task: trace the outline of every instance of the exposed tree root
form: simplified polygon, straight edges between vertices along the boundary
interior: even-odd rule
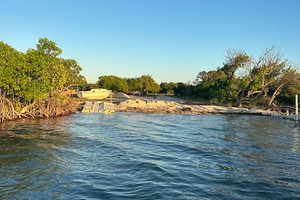
[[[42,99],[36,101],[28,105],[23,105],[23,108],[18,113],[16,110],[13,102],[11,102],[8,98],[0,97],[0,122],[22,118],[46,118],[51,117],[60,116],[76,112],[78,105],[71,97],[63,96],[58,94],[54,95],[49,95]]]

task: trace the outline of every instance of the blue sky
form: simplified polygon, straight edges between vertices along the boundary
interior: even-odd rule
[[[300,0],[175,0],[47,0],[24,1],[0,0],[0,40],[20,51],[24,52],[29,48],[34,48],[40,37],[47,37],[56,42],[59,47],[63,49],[62,57],[76,59],[83,68],[82,74],[86,76],[88,82],[93,83],[102,75],[116,75],[122,77],[138,77],[144,74],[149,74],[158,82],[185,82],[194,80],[198,72],[212,70],[222,65],[224,61],[227,48],[244,49],[249,55],[258,56],[267,47],[276,46],[284,56],[296,63],[300,63]]]

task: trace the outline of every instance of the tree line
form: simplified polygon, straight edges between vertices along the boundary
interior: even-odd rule
[[[241,107],[252,106],[271,107],[281,105],[293,105],[295,95],[300,89],[299,79],[300,75],[298,71],[298,66],[282,56],[274,47],[265,50],[258,58],[248,55],[245,51],[235,50],[228,50],[225,62],[222,67],[215,70],[199,72],[195,80],[192,84],[176,83],[162,83],[165,85],[160,87],[166,89],[163,91],[169,91],[173,92],[177,95],[191,97],[198,99],[209,101],[211,103],[232,105]]]
[[[121,78],[116,76],[110,75],[108,76],[100,76],[96,84],[96,87],[107,89],[119,92],[130,93],[128,94],[141,93],[145,94],[152,93],[156,93],[160,91],[160,85],[155,82],[153,78],[149,75],[142,75],[141,77],[137,78]]]
[[[143,93],[156,93],[173,94],[177,96],[186,97],[190,99],[205,101],[211,104],[222,104],[241,107],[257,106],[262,107],[273,107],[279,105],[294,105],[294,95],[300,90],[298,66],[281,55],[282,54],[273,47],[265,50],[258,58],[248,55],[245,51],[239,50],[228,50],[225,61],[222,66],[215,70],[199,72],[195,79],[192,83],[172,82],[164,82],[159,85],[154,81],[152,77],[148,75],[144,75],[139,78],[122,78],[115,76],[100,76],[96,86],[97,87],[128,93],[133,93],[137,91]]]

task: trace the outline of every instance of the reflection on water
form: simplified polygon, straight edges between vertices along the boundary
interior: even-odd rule
[[[116,113],[112,115],[92,114],[76,114],[70,116],[50,119],[26,120],[0,124],[0,199],[157,199],[199,199],[204,198],[217,199],[296,198],[300,198],[300,137],[299,128],[291,121],[258,116],[239,116],[235,115],[213,116],[197,116],[127,113]]]
[[[50,198],[46,191],[50,189],[54,185],[59,182],[59,174],[66,169],[61,168],[65,158],[60,156],[57,152],[59,151],[63,151],[71,140],[71,136],[67,129],[69,125],[65,122],[66,118],[56,118],[54,119],[25,120],[14,122],[9,122],[1,124],[0,139],[0,168],[1,166],[0,173],[1,177],[0,182],[0,196],[4,199],[35,199]]]

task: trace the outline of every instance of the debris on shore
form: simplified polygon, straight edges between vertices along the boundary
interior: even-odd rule
[[[86,102],[81,112],[86,113],[99,113],[126,112],[130,112],[153,113],[160,113],[164,114],[168,113],[173,114],[190,114],[199,115],[208,114],[206,115],[213,114],[241,114],[264,115],[276,115],[277,113],[272,111],[268,111],[259,109],[249,109],[245,108],[229,107],[210,105],[185,105],[174,101],[152,100],[130,99],[117,103],[113,103],[100,101],[90,102]]]
[[[84,113],[113,113],[115,109],[115,104],[110,103],[108,102],[98,101],[95,101],[91,102],[85,102],[85,103],[82,108],[81,112]]]

